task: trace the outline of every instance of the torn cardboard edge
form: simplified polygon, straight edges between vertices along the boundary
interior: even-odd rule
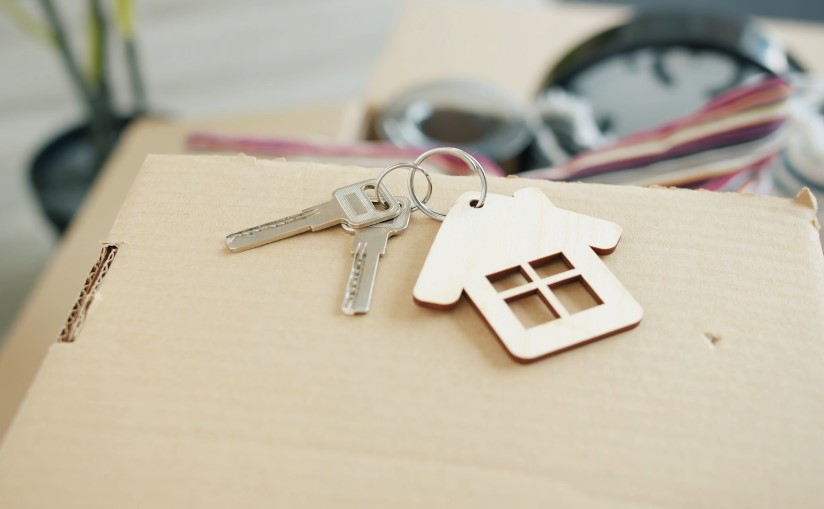
[[[810,209],[813,213],[812,225],[817,231],[821,232],[821,223],[818,218],[820,214],[824,213],[824,211],[820,212],[815,195],[805,186],[800,190],[792,200],[793,203]],[[822,242],[822,247],[824,250],[824,234],[820,233],[820,237]]]
[[[102,281],[108,272],[118,251],[118,246],[114,244],[105,244],[96,263],[92,267],[65,323],[57,338],[57,342],[74,342],[80,333],[88,310],[96,295]]]

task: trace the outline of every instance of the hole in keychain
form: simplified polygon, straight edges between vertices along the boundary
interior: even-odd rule
[[[433,149],[423,153],[414,161],[413,165],[423,171],[420,167],[424,160],[431,156],[439,154],[444,154],[451,155],[460,159],[466,163],[479,177],[481,181],[481,190],[480,197],[476,200],[472,200],[470,205],[475,208],[482,208],[485,202],[488,188],[486,175],[480,163],[470,154],[460,149],[449,147],[442,147]],[[415,191],[414,184],[414,177],[415,171],[410,171],[407,183],[410,196],[416,207],[428,216],[438,221],[443,221],[447,215],[434,210],[425,205],[432,191],[431,184],[428,192],[425,198],[421,200]]]
[[[384,198],[380,196],[375,185],[369,184],[363,186],[362,189],[364,193],[369,199],[372,203],[376,210],[383,211],[387,210],[389,206],[388,202]],[[374,191],[374,196],[371,195],[370,191]]]

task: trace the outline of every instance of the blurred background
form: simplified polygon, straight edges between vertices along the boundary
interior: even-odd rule
[[[403,10],[403,1],[369,0],[288,0],[266,1],[141,0],[134,2],[142,70],[152,110],[163,115],[190,117],[272,110],[282,107],[350,100],[362,95],[379,54]],[[39,209],[29,184],[27,168],[36,151],[46,140],[80,120],[85,113],[53,48],[31,37],[0,12],[0,65],[4,70],[0,84],[0,281],[0,338],[3,334],[54,248],[59,237]],[[75,48],[82,57],[86,35],[87,10],[85,0],[57,1]],[[128,75],[122,57],[111,60],[115,90],[128,91]],[[42,12],[38,1],[20,2],[38,16]],[[123,109],[127,108],[127,93],[115,96]]]
[[[315,104],[357,100],[363,97],[377,62],[404,11],[404,0],[294,0],[221,2],[214,0],[140,0],[133,3],[137,32],[137,53],[151,113],[179,119],[277,110]],[[43,215],[30,184],[28,169],[36,152],[51,138],[83,119],[85,112],[52,43],[37,36],[37,28],[27,32],[14,17],[20,7],[42,21],[42,2],[1,0],[4,8],[0,15],[0,67],[4,70],[0,84],[0,286],[0,339],[60,240],[58,230]],[[818,0],[638,0],[608,3],[646,7],[699,9],[824,22],[824,2]],[[57,1],[71,46],[85,57],[89,11],[85,0]],[[128,92],[131,78],[125,58],[111,58],[111,94],[117,110],[128,111],[132,105]],[[526,8],[539,8],[555,2],[544,0],[512,0],[506,1],[450,0],[459,4],[502,4]],[[110,16],[114,16],[115,2],[102,2]],[[121,50],[113,45],[109,49],[113,54]],[[581,40],[593,34],[581,33]],[[423,30],[421,37],[432,36]]]

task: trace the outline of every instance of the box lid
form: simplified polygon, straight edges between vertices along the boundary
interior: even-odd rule
[[[813,507],[822,501],[824,394],[824,265],[810,193],[794,200],[682,190],[619,187],[494,178],[490,191],[507,195],[522,187],[537,186],[558,206],[622,225],[621,244],[602,260],[644,308],[644,319],[637,328],[526,366],[512,362],[466,300],[449,312],[415,306],[411,291],[439,224],[417,213],[408,232],[392,239],[380,266],[372,311],[363,317],[343,316],[339,306],[350,265],[352,237],[335,227],[238,254],[229,253],[222,240],[227,233],[289,214],[327,199],[334,188],[377,175],[376,170],[305,163],[267,162],[241,156],[151,156],[141,169],[105,244],[117,247],[106,273],[91,285],[85,319],[74,342],[53,345],[0,450],[0,507],[212,507],[269,505],[422,507],[431,505],[613,507]],[[460,194],[478,185],[473,177],[434,176],[433,206],[443,210]],[[400,195],[404,177],[394,172],[386,181]]]

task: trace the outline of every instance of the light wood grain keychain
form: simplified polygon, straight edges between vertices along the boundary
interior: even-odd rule
[[[518,361],[528,362],[635,327],[641,320],[644,311],[598,256],[613,252],[621,238],[622,228],[614,223],[555,207],[540,189],[531,187],[518,190],[511,196],[488,194],[485,174],[481,166],[470,154],[456,148],[437,148],[424,153],[413,164],[419,167],[427,157],[437,154],[450,154],[463,160],[481,179],[481,192],[469,192],[461,195],[446,215],[432,210],[416,195],[413,183],[415,171],[409,172],[408,185],[411,198],[420,210],[430,217],[443,222],[426,259],[413,291],[415,302],[423,306],[446,310],[457,304],[463,294],[467,296],[510,354]],[[519,314],[518,309],[529,300],[545,310],[543,318],[535,320],[535,311]],[[585,299],[563,300],[569,289],[578,289]],[[582,300],[590,300],[588,305],[580,306]]]

